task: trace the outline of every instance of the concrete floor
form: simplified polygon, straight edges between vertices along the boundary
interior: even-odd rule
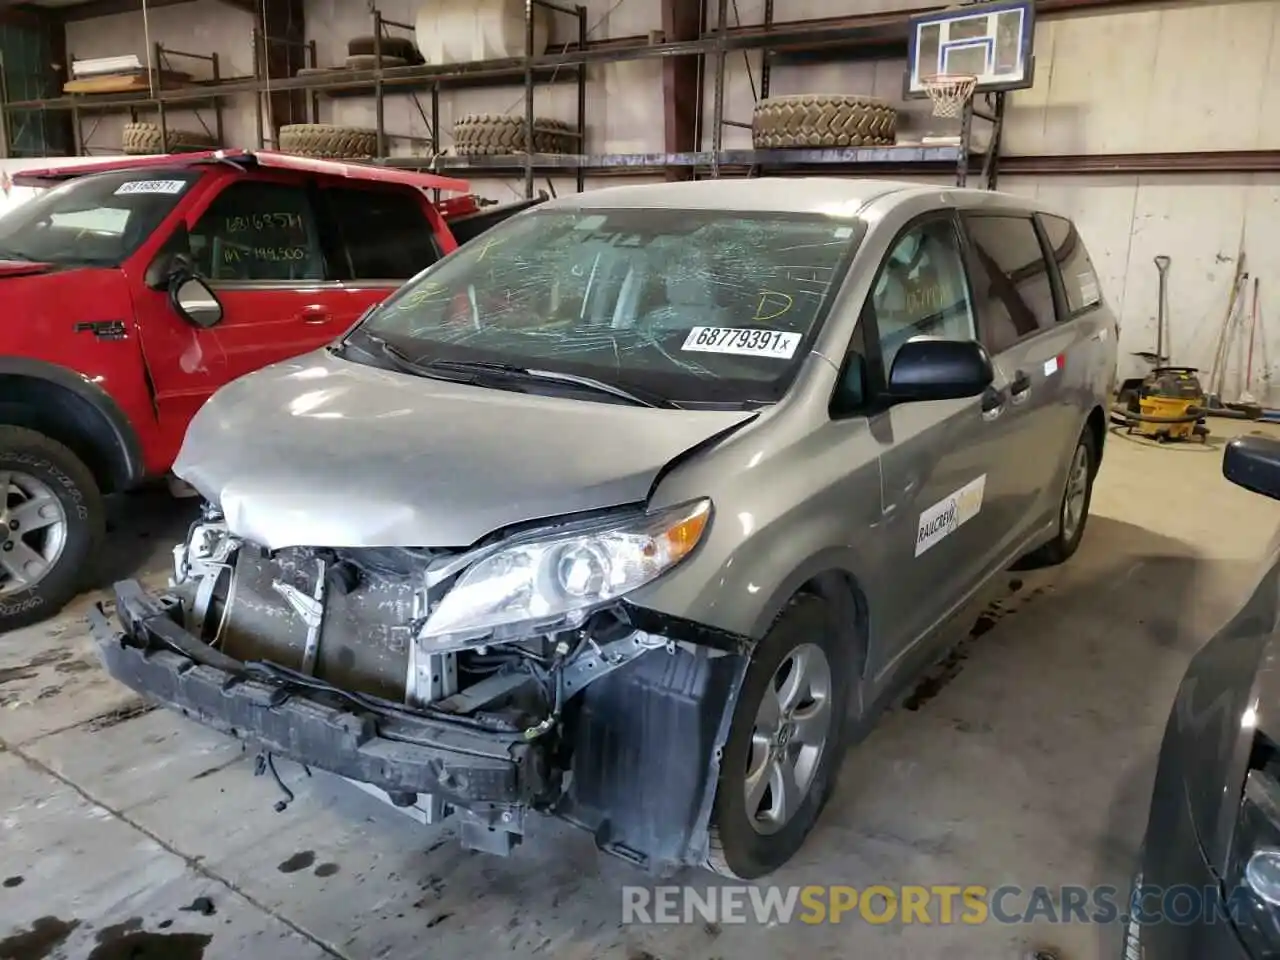
[[[622,926],[621,886],[649,882],[626,865],[597,853],[589,837],[554,822],[537,822],[530,840],[506,861],[461,851],[444,828],[424,828],[329,776],[282,764],[281,773],[298,797],[285,813],[272,811],[281,794],[237,744],[161,711],[148,711],[99,672],[82,619],[87,597],[54,621],[0,638],[0,960],[198,958],[554,957],[611,960],[711,960],[715,958],[1014,958],[1033,947],[1053,948],[1063,958],[1117,957],[1120,932],[1114,925],[873,926],[856,919],[841,924]],[[1280,515],[1277,505],[1231,486],[1220,475],[1221,441],[1235,424],[1216,424],[1211,447],[1159,448],[1113,435],[1095,492],[1093,515],[1080,553],[1065,568],[1024,576],[912,703],[891,713],[846,762],[836,795],[799,858],[772,879],[777,884],[1125,885],[1145,818],[1154,760],[1173,692],[1193,651],[1247,593]],[[124,504],[111,565],[116,577],[135,569],[162,585],[170,547],[184,528],[191,506],[142,496]],[[706,889],[711,876],[692,871],[680,881]]]

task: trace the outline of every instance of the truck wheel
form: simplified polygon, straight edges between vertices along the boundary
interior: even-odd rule
[[[713,815],[707,866],[716,873],[746,881],[776,870],[797,852],[812,829],[836,779],[841,759],[848,686],[847,664],[841,663],[829,605],[819,597],[799,596],[792,601],[754,651],[735,710],[722,759]]]
[[[0,634],[39,621],[59,611],[80,589],[86,568],[96,553],[106,528],[101,493],[90,471],[69,449],[42,434],[20,427],[0,427]]]
[[[1028,554],[1015,565],[1018,570],[1033,569],[1057,565],[1066,561],[1078,550],[1088,520],[1093,483],[1098,464],[1096,442],[1090,426],[1086,426],[1078,440],[1069,465],[1066,483],[1059,509],[1057,532],[1052,540]]]

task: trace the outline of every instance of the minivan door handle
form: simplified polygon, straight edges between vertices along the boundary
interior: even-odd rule
[[[1029,394],[1031,387],[1031,378],[1023,371],[1017,371],[1014,378],[1009,387],[1011,401],[1016,404],[1024,401]]]
[[[982,394],[981,405],[981,415],[984,421],[990,422],[998,418],[1004,408],[1002,393],[994,388],[989,388]]]

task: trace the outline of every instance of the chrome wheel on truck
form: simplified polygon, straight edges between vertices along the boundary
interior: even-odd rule
[[[82,584],[87,566],[95,554],[105,528],[102,498],[92,473],[69,448],[38,432],[18,427],[0,426],[0,635],[52,615],[76,595]]]
[[[67,520],[66,511],[51,488],[28,474],[0,470],[0,596],[32,588],[39,584],[56,565],[62,554],[67,538]]]

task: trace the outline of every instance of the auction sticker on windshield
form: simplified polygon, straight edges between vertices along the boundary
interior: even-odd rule
[[[120,185],[115,191],[116,195],[158,194],[165,195],[173,195],[180,194],[187,184],[181,180],[140,180],[126,182]]]
[[[786,359],[793,357],[802,338],[800,333],[754,328],[699,327],[691,329],[681,349],[685,351],[705,352]]]

